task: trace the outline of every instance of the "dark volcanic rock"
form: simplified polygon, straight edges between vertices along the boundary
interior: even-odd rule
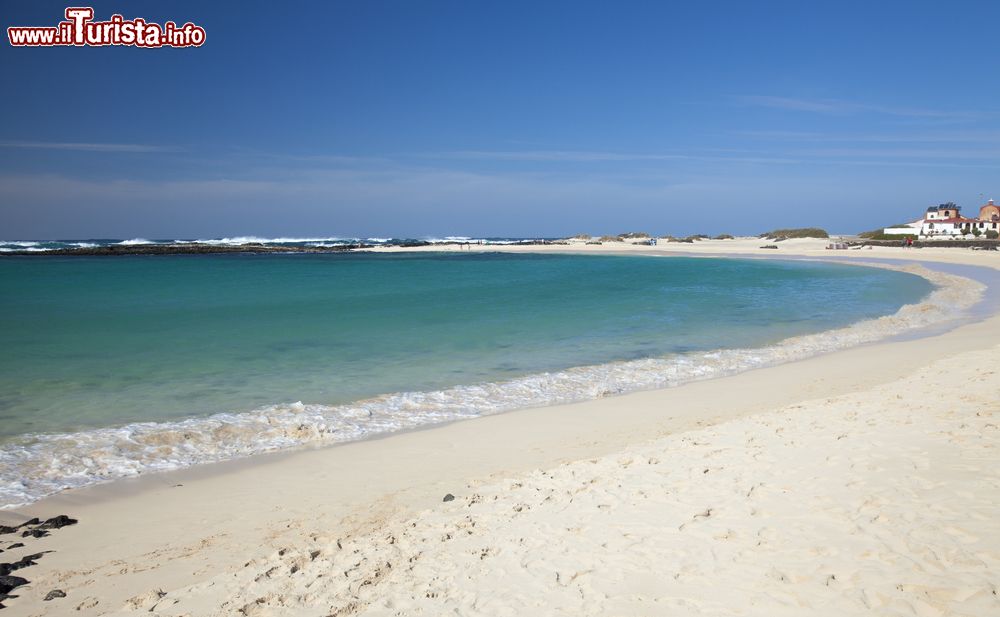
[[[59,589],[54,589],[46,594],[43,601],[50,601],[54,599],[66,597],[66,593]]]
[[[41,538],[49,535],[49,532],[45,530],[36,528],[22,532],[22,537],[28,537]]]
[[[78,520],[70,518],[66,515],[59,515],[46,520],[38,525],[37,529],[58,529],[63,527],[77,524]]]
[[[24,544],[20,542],[16,542],[7,547],[7,550],[12,550],[18,548],[20,548],[25,546]]]
[[[16,576],[0,576],[0,593],[5,594],[17,587],[27,584],[29,581],[23,578]]]
[[[23,557],[17,561],[9,563],[0,563],[0,576],[5,576],[16,570],[30,566],[37,565],[37,560],[42,558],[45,553],[36,553],[38,554],[28,555]]]
[[[449,493],[444,496],[443,501],[444,502],[448,502],[452,501],[456,498],[453,494]]]
[[[37,525],[41,522],[39,518],[32,518],[16,526],[12,526],[0,525],[0,534],[9,534],[14,533],[22,528]]]

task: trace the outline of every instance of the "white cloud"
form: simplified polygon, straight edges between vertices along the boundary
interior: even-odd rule
[[[537,150],[527,150],[525,151],[459,151],[422,153],[415,155],[421,158],[448,160],[479,160],[545,162],[616,162],[639,161],[707,161],[749,163],[796,163],[793,159],[770,157],[750,157],[722,156],[687,153],[638,153],[583,151]]]
[[[64,142],[18,141],[0,141],[0,147],[7,148],[42,149],[64,150],[69,151],[102,152],[145,153],[175,151],[175,148],[138,144],[90,143]]]
[[[746,95],[737,97],[741,102],[767,108],[834,115],[848,115],[864,113],[871,113],[901,117],[934,120],[973,120],[988,115],[981,112],[953,110],[939,110],[888,106],[833,99],[806,99],[777,96]]]

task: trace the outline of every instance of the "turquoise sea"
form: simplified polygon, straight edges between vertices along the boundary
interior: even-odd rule
[[[0,506],[24,503],[67,487],[315,443],[334,443],[407,428],[536,405],[551,404],[717,376],[789,359],[789,341],[798,341],[794,357],[826,351],[820,339],[797,339],[894,313],[929,296],[933,286],[923,278],[890,270],[800,261],[513,254],[349,253],[313,255],[202,255],[93,257],[5,257],[0,263]]]

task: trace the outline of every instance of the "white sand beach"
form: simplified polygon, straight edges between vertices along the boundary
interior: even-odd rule
[[[48,550],[4,609],[10,615],[745,615],[1000,615],[1000,315],[993,314],[923,338],[885,341],[708,381],[567,405],[519,411],[361,442],[164,473],[64,493],[15,512],[0,513],[3,523],[67,513],[81,522],[3,553],[4,562]],[[998,253],[944,248],[828,251],[824,240],[786,240],[775,250],[762,250],[759,238],[638,246],[616,243],[447,250],[516,250],[787,257],[1000,267]],[[42,599],[56,588],[66,597]]]

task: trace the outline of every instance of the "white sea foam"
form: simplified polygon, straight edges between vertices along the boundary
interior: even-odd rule
[[[260,244],[289,244],[331,242],[344,242],[349,240],[341,237],[313,237],[307,238],[281,237],[269,238],[253,236],[238,236],[232,237],[205,239],[190,241],[187,243],[195,243],[211,245],[225,245]]]
[[[427,238],[423,241],[433,244],[447,243],[462,242],[467,242],[475,240],[471,237],[463,236],[447,236],[443,238]]]
[[[346,405],[292,404],[275,405],[244,413],[230,413],[169,423],[140,423],[76,433],[28,436],[0,446],[0,504],[7,508],[22,505],[67,488],[78,487],[151,472],[175,469],[295,447],[346,442],[396,431],[523,408],[580,401],[633,391],[673,386],[792,361],[889,337],[955,318],[981,299],[985,286],[968,279],[915,267],[907,269],[930,279],[937,287],[922,303],[903,306],[894,314],[819,333],[794,337],[768,347],[749,349],[728,349],[572,368],[499,382],[455,387],[437,391],[390,394]]]
[[[0,252],[43,252],[51,249],[40,246],[43,242],[31,241],[0,241]]]
[[[141,238],[135,238],[131,239],[127,239],[117,243],[119,245],[128,246],[137,245],[156,244],[156,242],[147,239]]]
[[[62,242],[54,241],[48,242],[24,241],[14,241],[8,242],[0,241],[0,252],[44,252],[64,248],[93,248],[100,245],[88,242]],[[43,244],[48,244],[51,246],[40,246]]]

